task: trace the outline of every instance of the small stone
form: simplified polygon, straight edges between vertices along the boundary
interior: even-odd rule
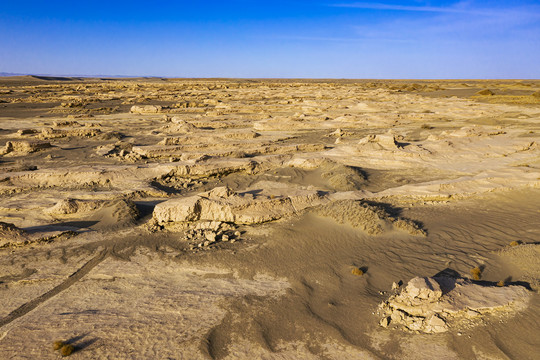
[[[216,233],[212,231],[208,231],[204,233],[205,238],[209,241],[211,242],[215,242],[216,240]]]
[[[427,324],[426,330],[430,330],[428,331],[431,332],[437,333],[444,332],[447,330],[447,326],[445,321],[438,316],[436,315],[432,315],[427,321],[426,320]]]
[[[401,311],[397,310],[394,310],[391,315],[391,321],[394,322],[400,322],[403,320],[404,316],[404,315]]]
[[[235,231],[234,234],[235,238],[236,237],[242,236],[241,235],[240,231]]]
[[[385,328],[390,324],[391,320],[391,318],[389,317],[385,317],[379,322],[380,326],[381,326]]]
[[[438,316],[436,315],[432,315],[428,321],[429,325],[436,326],[442,326],[446,325],[445,321]]]
[[[222,235],[222,236],[221,240],[225,242],[229,241],[229,236],[226,234]]]
[[[407,324],[407,328],[408,328],[413,331],[420,331],[423,327],[423,320],[417,318],[412,321],[408,321]]]
[[[207,247],[212,243],[209,241],[204,241],[203,245],[202,243],[203,247]]]

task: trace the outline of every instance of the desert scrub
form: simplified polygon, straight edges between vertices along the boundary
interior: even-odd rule
[[[61,355],[65,357],[70,355],[75,351],[75,347],[74,346],[70,344],[67,344],[63,346],[62,347],[60,350]]]
[[[60,350],[60,354],[64,357],[69,356],[74,352],[75,352],[76,348],[71,344],[66,343],[65,341],[58,340],[53,343],[53,349],[56,350]]]
[[[479,280],[481,279],[482,269],[481,271],[480,267],[476,267],[472,269],[471,268],[470,272],[473,279],[474,280]]]

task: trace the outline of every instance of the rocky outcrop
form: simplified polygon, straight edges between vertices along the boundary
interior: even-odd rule
[[[489,285],[473,282],[467,279],[443,277],[418,277],[411,279],[405,288],[399,293],[393,295],[379,306],[379,312],[383,317],[380,322],[380,326],[387,327],[392,325],[396,327],[426,333],[439,333],[447,331],[451,326],[458,326],[463,320],[470,320],[488,314],[496,312],[500,313],[521,310],[527,303],[531,293],[523,287],[516,285],[501,286]]]
[[[285,216],[294,214],[308,207],[320,204],[324,201],[323,196],[314,190],[296,190],[293,195],[288,196],[284,195],[256,195],[252,192],[236,193],[226,187],[218,187],[210,191],[193,196],[170,200],[156,205],[153,214],[154,219],[160,226],[168,223],[204,220],[209,221],[218,221],[242,224],[257,224],[279,219]]]
[[[111,158],[115,158],[119,160],[124,160],[128,161],[135,162],[142,159],[142,157],[139,153],[133,152],[133,146],[131,143],[119,141],[115,144],[111,144],[101,145],[96,148],[96,153],[97,155]]]
[[[10,244],[15,243],[22,243],[28,240],[28,236],[26,232],[13,224],[4,222],[0,222],[0,247]]]
[[[142,114],[148,114],[157,113],[161,112],[162,108],[162,106],[158,105],[135,105],[131,107],[130,111],[131,113]]]
[[[161,128],[161,131],[168,134],[183,133],[191,133],[199,129],[197,127],[178,116],[175,116],[170,119],[170,123]],[[167,142],[167,138],[161,143],[165,145],[171,145]]]
[[[8,141],[3,149],[0,149],[0,155],[4,155],[12,153],[12,155],[24,155],[36,152],[45,149],[53,147],[50,143],[51,142],[21,140],[19,141]]]
[[[399,150],[398,142],[396,140],[395,136],[391,134],[379,134],[377,135],[369,135],[363,138],[358,142],[358,146],[362,148],[368,148],[372,150]]]

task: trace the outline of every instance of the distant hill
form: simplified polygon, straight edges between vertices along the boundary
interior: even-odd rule
[[[0,73],[0,77],[15,76],[20,76],[29,75],[27,74],[17,73],[1,72]]]
[[[91,75],[69,74],[65,75],[47,74],[40,74],[20,73],[0,72],[0,77],[23,76],[31,76],[39,79],[48,80],[59,80],[63,78],[101,78],[105,79],[110,78],[110,79],[121,78],[163,78],[158,76],[144,76],[122,75]]]

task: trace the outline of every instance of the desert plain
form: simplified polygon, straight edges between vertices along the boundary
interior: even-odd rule
[[[450,80],[446,81],[110,78],[66,78],[25,76],[0,78],[0,359],[57,359],[63,350],[52,348],[56,340],[71,346],[71,359],[537,359],[540,349],[540,80]]]

